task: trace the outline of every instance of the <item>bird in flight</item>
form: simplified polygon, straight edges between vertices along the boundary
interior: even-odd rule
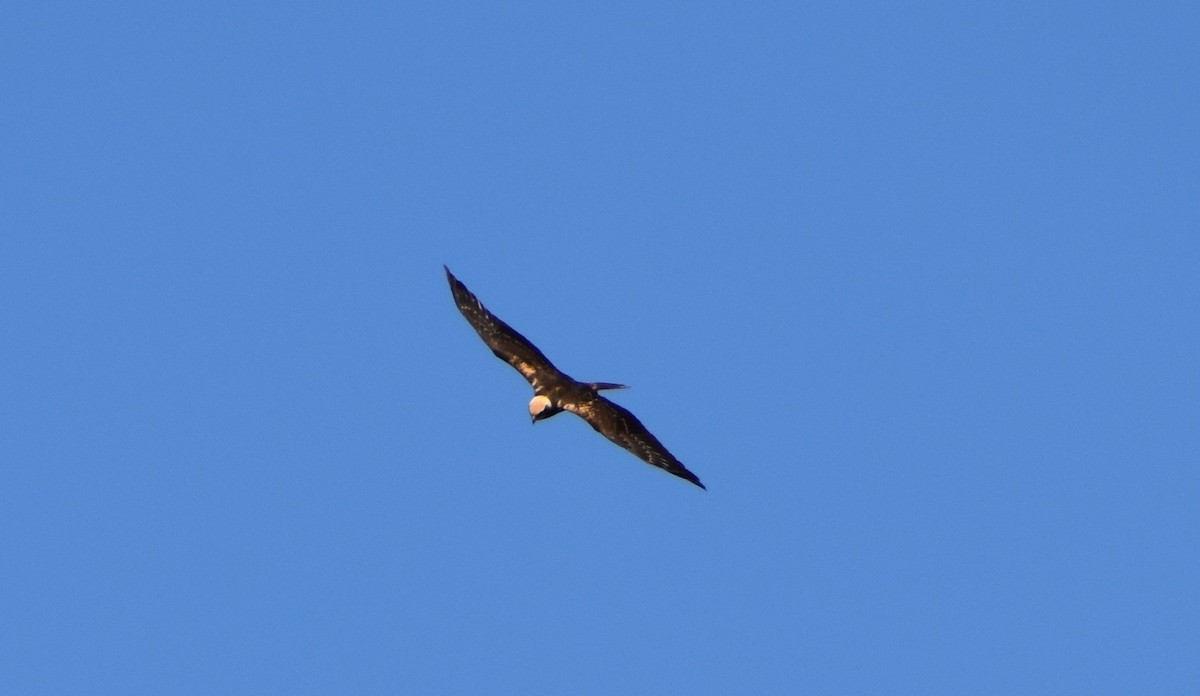
[[[494,315],[444,266],[453,297],[459,310],[495,355],[515,368],[533,387],[535,394],[528,406],[533,423],[567,411],[579,416],[598,432],[644,461],[705,489],[704,484],[658,441],[632,413],[601,395],[599,391],[626,388],[625,385],[600,382],[579,382],[557,369],[545,355],[525,337]]]

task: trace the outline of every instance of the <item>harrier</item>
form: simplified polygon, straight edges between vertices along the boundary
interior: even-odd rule
[[[632,413],[601,395],[599,391],[626,388],[625,385],[601,382],[579,382],[557,369],[536,346],[518,332],[494,315],[444,266],[453,297],[459,310],[495,355],[515,368],[533,387],[535,394],[528,407],[533,423],[567,411],[579,416],[598,432],[644,461],[705,489],[704,484],[661,444]]]

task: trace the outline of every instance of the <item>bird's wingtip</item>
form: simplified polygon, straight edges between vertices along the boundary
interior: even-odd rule
[[[695,474],[683,467],[681,470],[670,470],[670,472],[704,490],[707,491],[707,487],[702,482]]]

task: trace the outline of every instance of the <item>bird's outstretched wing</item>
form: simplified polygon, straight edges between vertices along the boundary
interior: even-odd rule
[[[661,468],[706,490],[704,484],[658,441],[630,411],[598,394],[593,398],[563,404],[563,408],[578,415],[591,425],[595,430],[649,464]]]
[[[537,390],[551,377],[563,375],[536,346],[518,332],[494,315],[444,266],[449,284],[458,309],[496,356],[513,366]]]

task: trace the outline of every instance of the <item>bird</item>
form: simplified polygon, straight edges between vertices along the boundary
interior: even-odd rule
[[[579,416],[599,433],[645,462],[686,480],[707,491],[706,486],[672,454],[630,411],[601,395],[601,391],[627,388],[627,385],[605,382],[579,382],[561,371],[528,339],[490,312],[470,290],[444,265],[446,274],[456,306],[483,341],[496,356],[516,369],[533,387],[534,395],[529,404],[531,423],[536,423],[565,411]]]

